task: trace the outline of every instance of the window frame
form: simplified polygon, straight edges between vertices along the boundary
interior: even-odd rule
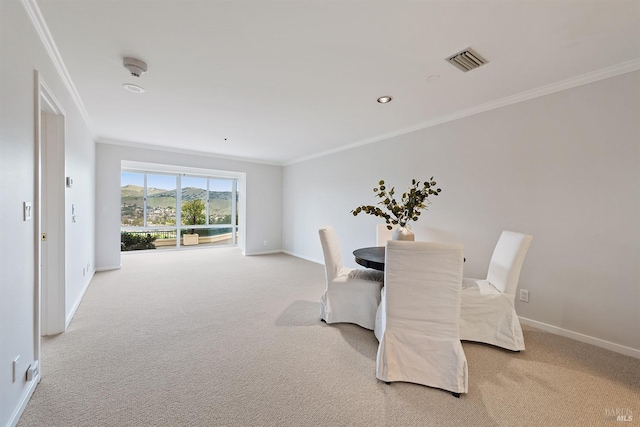
[[[170,172],[153,171],[147,170],[128,168],[121,168],[121,189],[122,187],[122,173],[139,174],[143,175],[143,226],[123,226],[122,221],[122,195],[121,193],[120,212],[121,219],[120,232],[140,232],[171,229],[176,231],[176,248],[182,247],[179,236],[183,235],[183,230],[198,229],[214,229],[231,228],[231,244],[226,246],[238,246],[237,234],[239,229],[238,219],[238,202],[239,178],[210,174],[205,174]],[[172,176],[176,177],[176,216],[174,225],[148,225],[147,220],[148,175],[159,175]],[[191,225],[182,225],[182,177],[195,178],[204,178],[206,183],[205,216],[205,224]],[[211,224],[209,215],[210,209],[210,180],[231,181],[231,215],[229,224]]]

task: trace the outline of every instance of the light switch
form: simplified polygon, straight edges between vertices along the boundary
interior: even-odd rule
[[[23,209],[24,221],[30,221],[32,218],[32,203],[30,202],[24,202],[23,205]]]

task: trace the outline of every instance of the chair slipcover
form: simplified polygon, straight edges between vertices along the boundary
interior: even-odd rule
[[[399,226],[393,225],[391,230],[388,229],[386,223],[382,224],[377,224],[376,235],[377,246],[385,246],[387,241],[392,240],[393,230]]]
[[[468,378],[467,361],[458,335],[463,264],[463,245],[459,243],[447,243],[388,241],[386,248],[385,271],[385,284],[381,304],[379,321],[375,331],[380,341],[377,355],[376,370],[377,378],[386,382],[401,381],[421,384],[446,390],[456,393],[466,393],[468,389]]]
[[[348,269],[343,267],[343,261],[338,240],[335,231],[332,227],[323,227],[319,231],[324,256],[327,286],[321,300],[321,318],[327,323],[353,323],[370,330],[374,330],[376,310],[380,302],[380,292],[384,276],[383,272],[370,269]]]
[[[515,295],[522,266],[529,247],[532,241],[531,235],[508,231],[503,231],[492,255],[486,279],[463,278],[463,282],[460,327],[460,338],[464,340],[482,342],[515,351],[525,350],[524,339],[520,323],[515,310]]]

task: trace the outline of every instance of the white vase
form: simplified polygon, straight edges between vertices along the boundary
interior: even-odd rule
[[[413,241],[415,241],[415,236],[414,234],[408,226],[404,226],[406,227],[399,227],[394,229],[392,233],[392,240]]]

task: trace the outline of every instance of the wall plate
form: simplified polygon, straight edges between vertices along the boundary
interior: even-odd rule
[[[24,221],[30,221],[32,218],[32,203],[30,202],[24,202],[23,205],[23,211]]]

